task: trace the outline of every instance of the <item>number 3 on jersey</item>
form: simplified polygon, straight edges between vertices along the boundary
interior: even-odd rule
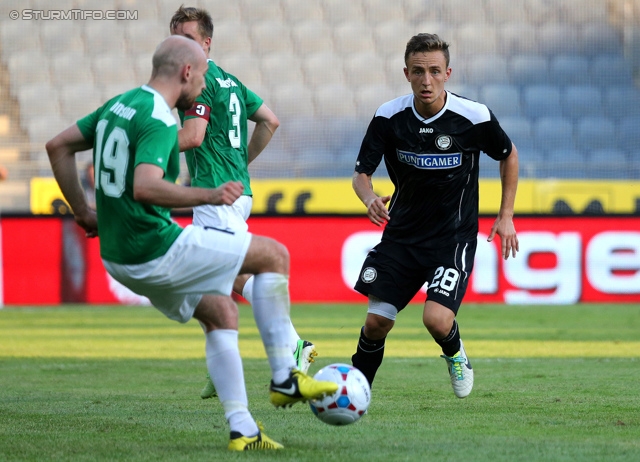
[[[231,114],[231,119],[233,128],[229,132],[229,138],[231,146],[236,149],[240,148],[241,144],[241,129],[240,125],[241,115],[241,106],[236,93],[230,92],[229,110]]]
[[[96,189],[102,189],[105,195],[112,197],[120,197],[123,193],[125,189],[126,172],[129,159],[129,140],[125,131],[119,127],[114,127],[108,136],[106,141],[103,146],[103,139],[108,122],[105,120],[100,120],[97,125],[96,130],[96,145],[94,166],[95,176],[95,185]],[[103,167],[102,171],[100,168],[101,164]],[[103,171],[106,169],[112,171]]]

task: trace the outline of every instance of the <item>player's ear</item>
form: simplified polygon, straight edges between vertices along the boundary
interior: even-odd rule
[[[191,64],[187,64],[183,66],[181,74],[181,81],[183,82],[187,82],[191,76],[192,70]]]
[[[410,82],[409,76],[409,72],[407,67],[404,67],[403,70],[405,76],[408,82],[409,80]]]

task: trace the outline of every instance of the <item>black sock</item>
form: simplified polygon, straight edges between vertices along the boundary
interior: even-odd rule
[[[450,332],[445,338],[439,340],[435,339],[436,343],[438,343],[441,347],[444,355],[451,357],[457,353],[460,349],[460,336],[458,326],[455,318]]]
[[[373,341],[367,338],[364,334],[364,329],[362,327],[356,353],[352,357],[352,362],[353,366],[361,371],[367,379],[371,386],[377,370],[383,361],[385,338]]]

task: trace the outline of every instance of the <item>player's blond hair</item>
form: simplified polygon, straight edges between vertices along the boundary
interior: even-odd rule
[[[214,27],[211,15],[204,9],[193,7],[186,7],[182,4],[171,18],[170,25],[170,32],[174,33],[178,25],[187,22],[197,21],[198,25],[198,30],[201,36],[205,38],[212,38]]]

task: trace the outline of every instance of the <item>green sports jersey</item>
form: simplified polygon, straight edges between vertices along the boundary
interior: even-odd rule
[[[97,210],[101,258],[119,264],[138,264],[150,261],[164,254],[183,230],[170,218],[170,209],[138,202],[133,199],[133,180],[135,167],[143,162],[156,165],[164,169],[166,181],[175,182],[180,170],[177,125],[170,108],[162,96],[152,88],[145,85],[113,98],[94,112],[79,120],[77,124],[85,139],[93,143]]]
[[[192,109],[185,112],[178,111],[182,123],[186,119],[199,117],[208,121],[205,136],[201,146],[185,152],[186,159],[193,186],[204,187],[217,187],[228,181],[241,181],[244,186],[243,195],[252,195],[248,170],[247,121],[263,103],[262,99],[246,87],[234,76],[227,73],[209,59],[209,67],[206,77],[206,88],[197,99]]]

